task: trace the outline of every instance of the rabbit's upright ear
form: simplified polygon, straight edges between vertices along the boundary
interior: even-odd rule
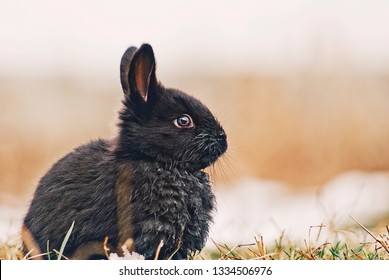
[[[131,59],[128,71],[127,78],[122,79],[122,86],[127,98],[129,98],[136,103],[140,101],[147,102],[148,98],[148,94],[151,87],[157,84],[155,72],[155,60],[153,50],[151,46],[147,44],[143,44],[133,55]]]
[[[130,94],[130,92],[128,80],[128,76],[131,62],[134,55],[137,50],[137,48],[133,46],[129,47],[123,55],[121,60],[120,67],[120,76],[122,88],[126,96]]]

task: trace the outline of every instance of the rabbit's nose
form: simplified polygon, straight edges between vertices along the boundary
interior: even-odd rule
[[[225,132],[224,131],[220,131],[222,132],[219,132],[216,138],[221,150],[222,150],[222,152],[226,151],[227,147],[227,137]]]
[[[220,142],[222,142],[226,141],[227,137],[224,131],[221,131],[217,136],[217,140]]]

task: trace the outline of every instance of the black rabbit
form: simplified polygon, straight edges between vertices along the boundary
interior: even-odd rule
[[[158,249],[158,259],[184,259],[203,248],[207,238],[215,202],[207,174],[202,170],[215,162],[227,149],[226,134],[209,109],[198,100],[176,89],[165,88],[156,78],[154,53],[151,45],[143,44],[140,48],[130,47],[123,55],[120,67],[121,82],[124,93],[123,107],[119,115],[119,134],[115,138],[107,140],[100,139],[79,147],[58,161],[40,181],[22,227],[22,239],[25,253],[30,252],[31,256],[50,251],[51,255],[43,254],[43,258],[54,257],[53,249],[59,250],[66,234],[74,220],[75,224],[64,250],[64,256],[76,259],[100,258],[105,255],[103,243],[107,236],[111,252],[118,251],[126,241],[131,240],[133,245],[130,249],[150,259],[155,257]]]

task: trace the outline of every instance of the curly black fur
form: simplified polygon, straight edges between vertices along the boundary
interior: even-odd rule
[[[142,163],[136,168],[134,175],[131,205],[132,205],[133,236],[135,239],[135,251],[143,253],[146,258],[152,258],[155,254],[157,248],[161,240],[165,241],[159,256],[162,260],[171,257],[181,259],[186,257],[197,250],[199,251],[203,248],[208,232],[209,222],[212,220],[211,213],[214,207],[214,196],[211,191],[207,176],[204,172],[200,171],[194,173],[190,173],[186,171],[180,171],[175,168],[168,170],[154,164]]]
[[[178,90],[165,88],[156,80],[154,55],[151,46],[145,44],[139,49],[132,47],[127,50],[122,59],[121,68],[121,81],[125,97],[123,101],[124,106],[120,114],[119,135],[111,140],[98,140],[80,147],[57,162],[41,180],[36,191],[29,210],[24,220],[24,226],[30,232],[41,252],[60,248],[62,241],[72,222],[75,221],[75,226],[66,247],[64,255],[71,256],[89,242],[102,242],[108,236],[110,248],[119,248],[128,237],[134,240],[134,250],[149,259],[154,258],[158,246],[162,240],[164,245],[159,252],[159,259],[173,258],[182,259],[203,248],[207,238],[215,202],[207,175],[202,170],[216,161],[227,149],[226,134],[211,112],[198,100]],[[191,122],[186,127],[177,125],[177,118],[188,115]]]

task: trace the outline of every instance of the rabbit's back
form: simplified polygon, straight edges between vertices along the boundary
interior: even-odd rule
[[[28,212],[24,220],[24,224],[35,238],[35,241],[40,248],[41,252],[54,249],[59,250],[65,236],[74,220],[75,226],[65,249],[64,256],[70,256],[81,245],[91,241],[103,241],[106,235],[112,243],[117,242],[118,231],[116,223],[115,170],[115,162],[110,150],[111,144],[106,140],[96,140],[86,145],[80,146],[57,162],[40,181]]]

